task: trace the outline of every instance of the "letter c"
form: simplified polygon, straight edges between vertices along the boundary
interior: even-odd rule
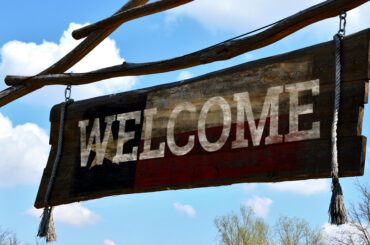
[[[183,102],[175,107],[170,116],[167,126],[167,140],[168,146],[170,150],[173,154],[177,156],[181,156],[186,154],[191,151],[194,146],[194,142],[195,136],[193,135],[189,136],[188,143],[184,146],[180,146],[176,145],[175,139],[174,136],[174,130],[175,122],[177,117],[180,113],[181,112],[185,110],[191,112],[196,112],[196,107],[192,104],[188,102]]]

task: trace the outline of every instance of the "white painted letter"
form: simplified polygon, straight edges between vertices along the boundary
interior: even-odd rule
[[[110,134],[112,123],[115,119],[115,115],[105,117],[106,126],[103,141],[101,144],[99,117],[95,119],[90,135],[88,144],[86,147],[86,127],[90,120],[79,121],[79,125],[81,133],[80,136],[80,145],[81,167],[86,167],[94,139],[95,139],[96,157],[96,165],[102,165],[104,158]]]
[[[165,146],[165,142],[160,143],[159,149],[155,150],[151,150],[151,143],[152,131],[153,117],[157,112],[157,108],[153,108],[151,109],[146,109],[144,112],[145,122],[144,147],[143,151],[140,155],[139,159],[141,160],[164,157]]]
[[[319,79],[287,85],[285,87],[286,91],[290,93],[290,102],[289,125],[289,134],[285,135],[285,142],[290,142],[303,140],[320,138],[320,122],[318,121],[312,123],[312,130],[305,130],[299,131],[298,126],[298,121],[299,115],[313,113],[313,104],[299,105],[298,100],[298,93],[302,91],[308,90],[312,90],[312,95],[314,96],[319,95],[320,90],[319,85]]]
[[[167,127],[167,143],[169,148],[173,154],[179,156],[187,154],[194,146],[194,140],[195,136],[191,135],[188,140],[188,143],[184,146],[180,147],[176,144],[174,136],[174,131],[175,121],[180,112],[186,110],[190,112],[196,112],[196,110],[195,106],[188,102],[183,102],[175,107],[170,116]]]
[[[236,140],[232,144],[232,148],[240,148],[248,146],[248,140],[244,138],[244,123],[245,125],[244,111],[246,114],[249,127],[251,134],[252,141],[254,146],[260,145],[262,135],[265,125],[266,119],[270,111],[270,125],[269,136],[265,138],[265,143],[266,145],[279,143],[283,141],[282,135],[279,135],[278,132],[279,94],[283,92],[283,86],[278,86],[276,87],[272,87],[268,89],[264,102],[261,114],[259,118],[258,126],[256,126],[254,115],[252,109],[248,92],[234,94],[234,99],[237,103],[237,119],[236,136]]]
[[[129,120],[135,120],[135,124],[139,124],[140,122],[141,111],[135,111],[133,112],[123,113],[117,115],[117,119],[120,123],[119,128],[118,140],[117,145],[117,150],[116,154],[113,158],[112,162],[118,164],[121,162],[125,162],[138,160],[137,159],[137,155],[138,147],[136,146],[132,148],[132,152],[123,154],[123,147],[126,142],[132,139],[134,139],[135,135],[135,131],[127,132],[125,131],[126,125],[126,121]]]
[[[204,104],[202,109],[200,113],[198,124],[198,133],[199,141],[204,150],[209,152],[213,152],[218,150],[222,148],[222,147],[226,142],[229,136],[231,125],[231,112],[230,107],[228,103],[224,98],[217,96],[210,99]],[[208,112],[212,106],[219,106],[223,113],[223,127],[221,135],[218,141],[212,143],[208,141],[206,135],[206,131],[205,127],[206,119]]]

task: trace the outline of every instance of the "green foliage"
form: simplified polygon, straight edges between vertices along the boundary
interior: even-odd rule
[[[214,221],[216,227],[218,231],[219,239],[219,243],[222,245],[297,245],[320,245],[324,244],[322,235],[320,231],[311,228],[308,223],[304,220],[296,217],[290,218],[283,216],[279,218],[273,228],[270,230],[268,224],[262,219],[255,217],[253,210],[251,208],[241,207],[240,210],[241,215],[239,216],[233,213],[218,217]]]
[[[291,218],[285,216],[281,216],[277,221],[274,227],[275,238],[276,244],[287,245],[319,245],[323,244],[323,238],[321,232],[317,230],[311,229],[307,221],[303,219],[295,217]]]
[[[268,245],[270,244],[268,236],[269,227],[262,219],[255,217],[252,209],[244,207],[240,208],[241,217],[237,215],[233,214],[228,214],[224,216],[218,217],[214,220],[215,225],[219,233],[220,237],[220,244],[225,245]]]

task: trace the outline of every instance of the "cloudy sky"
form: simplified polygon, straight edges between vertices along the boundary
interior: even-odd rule
[[[324,227],[327,232],[334,233],[336,229],[327,224],[327,210],[330,198],[330,182],[326,179],[272,184],[239,184],[230,186],[161,192],[111,197],[56,207],[55,218],[59,244],[119,245],[124,244],[209,244],[215,242],[216,230],[212,222],[215,217],[237,210],[242,205],[252,206],[258,216],[272,224],[280,215],[296,216],[308,220],[313,226]],[[118,64],[124,62],[147,62],[181,55],[203,48],[278,20],[320,2],[320,0],[291,1],[287,0],[226,0],[197,0],[188,5],[133,21],[122,26],[84,59],[69,71],[81,72]],[[64,94],[64,86],[51,86],[35,92],[5,106],[0,109],[0,226],[16,231],[22,242],[34,242],[41,211],[32,208],[43,169],[49,153],[49,113],[51,106],[62,101]],[[5,75],[34,75],[55,62],[79,43],[71,37],[72,30],[107,17],[120,8],[123,2],[118,0],[102,1],[41,0],[27,1],[3,1],[0,12],[0,90],[6,87],[3,81]],[[333,18],[310,26],[268,47],[239,56],[230,60],[184,70],[148,76],[125,77],[72,88],[72,97],[76,100],[151,86],[188,78],[249,61],[298,49],[332,39],[338,28],[338,18]],[[369,27],[370,4],[366,4],[349,13],[347,20],[347,33],[353,33]],[[342,181],[347,206],[358,197],[353,184],[356,178],[347,178]],[[363,135],[369,136],[370,113],[365,108]],[[365,175],[357,179],[363,183],[370,175],[368,166]]]

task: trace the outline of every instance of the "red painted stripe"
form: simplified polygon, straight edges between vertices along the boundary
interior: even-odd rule
[[[249,147],[241,149],[231,149],[231,143],[235,138],[236,124],[233,124],[228,140],[220,150],[215,152],[207,152],[203,150],[198,140],[197,131],[179,134],[175,136],[177,144],[181,146],[187,143],[189,135],[195,135],[195,146],[186,156],[174,156],[166,144],[164,158],[151,159],[138,161],[136,171],[134,187],[137,189],[153,188],[166,186],[171,187],[178,185],[209,183],[236,178],[244,178],[254,176],[258,176],[258,173],[272,174],[279,171],[296,171],[304,167],[298,163],[302,156],[300,149],[304,148],[305,142],[284,143],[280,144],[264,146],[264,138],[268,135],[269,123],[267,120],[260,146],[254,147],[252,145],[247,124],[245,128],[246,134],[246,138],[249,139]],[[206,129],[208,141],[216,141],[221,133],[223,127],[216,127]],[[157,149],[160,142],[165,142],[165,137],[152,139],[152,149]],[[142,152],[143,146],[143,140],[140,145],[140,152]]]

